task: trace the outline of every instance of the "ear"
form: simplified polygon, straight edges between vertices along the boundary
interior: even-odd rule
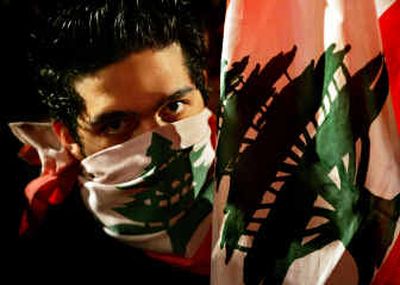
[[[82,160],[84,157],[82,154],[81,148],[79,144],[74,140],[69,130],[63,123],[59,121],[56,121],[52,123],[52,127],[53,131],[58,138],[62,146],[70,152],[72,156],[78,160]]]

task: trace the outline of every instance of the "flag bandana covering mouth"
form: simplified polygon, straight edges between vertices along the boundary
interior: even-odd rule
[[[198,114],[176,122],[162,126],[122,143],[102,150],[80,161],[75,160],[60,143],[52,130],[51,123],[21,122],[10,123],[10,127],[14,134],[25,144],[19,155],[30,163],[36,165],[41,165],[41,175],[30,182],[24,190],[30,207],[23,214],[20,227],[20,234],[33,232],[44,219],[49,206],[61,204],[73,189],[73,186],[78,179],[83,200],[86,206],[103,226],[105,232],[116,239],[144,250],[154,258],[204,274],[209,270],[209,250],[213,188],[213,166],[215,154],[215,117],[208,108]]]
[[[157,252],[172,253],[187,257],[191,257],[199,247],[210,228],[210,215],[212,206],[212,176],[210,171],[215,155],[211,140],[211,129],[209,123],[211,112],[206,109],[197,115],[163,126],[118,145],[107,148],[86,158],[81,162],[83,169],[82,174],[79,179],[81,186],[81,194],[87,206],[103,225],[106,233],[124,242],[136,247]]]
[[[400,229],[400,141],[395,125],[388,86],[388,77],[382,50],[374,1],[362,0],[295,1],[291,0],[271,1],[230,0],[227,9],[222,57],[221,100],[216,167],[216,188],[213,217],[212,285],[262,284],[371,284],[384,266],[394,260],[392,253],[400,249],[397,241]],[[392,263],[391,273],[396,279],[374,284],[400,284],[400,259]]]

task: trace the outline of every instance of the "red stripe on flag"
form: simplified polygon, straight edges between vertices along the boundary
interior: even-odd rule
[[[400,237],[398,237],[397,240],[385,262],[380,269],[371,285],[400,285]]]
[[[189,258],[178,256],[174,254],[154,252],[155,251],[144,251],[148,256],[155,259],[169,264],[175,266],[182,268],[197,274],[204,275],[209,275],[210,273],[211,244],[211,228],[207,234],[205,238],[197,251],[193,257]]]
[[[386,10],[380,18],[380,26],[384,51],[386,59],[389,75],[390,87],[394,108],[397,124],[398,130],[400,134],[400,40],[398,28],[400,27],[400,1],[395,1],[392,5],[388,10]]]

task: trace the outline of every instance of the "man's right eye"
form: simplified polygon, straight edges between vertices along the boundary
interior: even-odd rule
[[[100,133],[106,135],[115,135],[120,134],[126,132],[129,125],[129,123],[127,120],[123,119],[118,119],[120,120],[115,120],[111,122],[107,123],[100,128]]]
[[[110,135],[108,136],[113,136],[124,135],[131,132],[136,128],[137,122],[136,118],[131,116],[128,116],[120,118],[116,118],[107,122],[104,122],[100,127],[99,125],[98,131],[101,135],[105,136]]]

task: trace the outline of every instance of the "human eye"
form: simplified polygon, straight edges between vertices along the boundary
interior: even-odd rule
[[[101,132],[102,134],[113,135],[119,134],[124,132],[126,129],[128,125],[128,123],[127,121],[122,119],[118,119],[111,122],[109,122],[103,126],[102,125]]]
[[[97,133],[102,136],[118,136],[127,134],[132,132],[135,128],[137,124],[137,120],[136,116],[124,115],[123,116],[119,115],[112,118],[108,118],[102,122],[98,124],[95,128],[96,132]]]
[[[188,100],[177,100],[166,103],[159,111],[159,115],[162,120],[166,122],[173,122],[184,118],[188,108],[189,104]]]

